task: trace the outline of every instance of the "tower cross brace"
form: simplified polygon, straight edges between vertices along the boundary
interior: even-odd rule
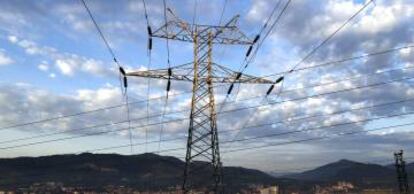
[[[182,188],[184,193],[191,193],[192,188],[208,185],[207,190],[216,193],[221,193],[222,177],[222,164],[220,159],[219,142],[213,85],[215,83],[234,83],[267,84],[273,84],[274,82],[266,79],[239,73],[221,65],[215,64],[212,59],[213,44],[250,45],[254,42],[247,37],[238,29],[237,24],[238,16],[233,17],[228,23],[222,26],[201,25],[197,24],[190,24],[180,19],[168,8],[168,21],[149,35],[153,37],[189,42],[193,43],[193,62],[165,69],[138,71],[128,71],[125,76],[133,76],[149,78],[164,79],[168,80],[167,91],[169,90],[171,80],[187,81],[192,82],[192,93],[190,119],[187,141],[187,148],[185,160],[184,177]],[[206,183],[202,177],[208,178],[211,183]]]

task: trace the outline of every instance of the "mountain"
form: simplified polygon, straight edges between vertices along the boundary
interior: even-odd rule
[[[311,170],[296,174],[285,176],[286,178],[290,178],[299,180],[318,181],[333,182],[342,181],[346,181],[351,182],[358,185],[390,185],[395,184],[396,178],[395,170],[386,166],[356,162],[348,160],[341,160],[336,162],[325,165]]]
[[[17,187],[26,187],[37,182],[46,182],[50,181],[63,183],[64,185],[88,187],[93,188],[100,188],[110,185],[121,185],[136,188],[154,189],[172,187],[181,184],[184,165],[184,162],[174,157],[164,156],[153,154],[130,155],[130,156],[114,154],[95,154],[85,153],[77,155],[58,155],[38,157],[24,157],[8,159],[0,159],[0,187],[16,188]],[[293,182],[287,179],[278,179],[260,171],[238,167],[223,167],[224,183],[230,187],[240,187],[251,184],[264,184],[288,183]],[[196,175],[199,179],[195,182],[204,183],[211,177],[206,177],[205,173]],[[201,165],[200,161],[194,165]]]

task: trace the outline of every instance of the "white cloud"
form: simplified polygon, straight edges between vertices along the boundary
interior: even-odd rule
[[[257,21],[264,20],[268,10],[272,7],[270,2],[268,2],[264,0],[254,0],[256,1],[252,1],[252,5],[247,14],[247,18],[248,20],[253,22]]]
[[[48,71],[49,69],[49,65],[45,63],[42,63],[38,65],[38,69],[42,71]]]
[[[19,39],[15,36],[10,35],[9,37],[8,35],[8,40],[12,43],[16,43],[18,40]]]
[[[7,56],[4,50],[2,49],[0,49],[0,66],[9,65],[13,63],[14,63],[14,61],[11,57]]]
[[[289,67],[333,31],[358,9],[363,5],[353,1],[329,1],[317,0],[313,1],[300,0],[292,2],[274,34],[266,42],[261,51],[272,53],[264,61],[261,55],[256,62],[267,63],[266,73],[284,70],[285,65]],[[371,6],[332,39],[301,67],[317,64],[330,58],[340,58],[368,52],[371,48],[381,50],[382,46],[390,47],[411,41],[403,35],[408,32],[412,38],[412,26],[409,22],[413,15],[411,2],[396,0],[388,4],[379,1],[375,7]],[[365,111],[355,114],[294,122],[290,117],[307,114],[328,114],[339,110],[396,100],[400,98],[414,96],[414,92],[407,84],[402,86],[343,93],[299,102],[293,101],[269,108],[259,108],[250,124],[264,123],[268,121],[289,120],[289,127],[274,126],[275,130],[285,131],[324,124],[328,124],[359,120],[370,114],[384,115],[389,113],[375,110]],[[27,117],[34,119],[37,112],[44,117],[51,115],[69,113],[119,103],[122,98],[118,85],[114,84],[95,90],[78,90],[75,94],[67,96],[59,96],[49,93],[24,91],[19,101],[11,104],[20,112],[26,111],[19,102],[27,102],[25,106],[33,107],[33,113]],[[15,36],[9,36],[8,40],[24,49],[27,54],[48,57],[48,71],[56,71],[48,76],[54,78],[59,73],[65,76],[73,76],[79,73],[86,73],[97,76],[107,75],[116,76],[115,72],[110,70],[112,66],[103,61],[82,56],[80,54],[68,53],[32,41],[21,39]],[[293,83],[285,88],[296,85],[300,87],[315,83],[330,82],[347,75],[358,75],[365,76],[364,71],[357,69],[369,65],[373,67],[377,64],[385,64],[396,62],[384,60],[373,61],[366,59],[355,65],[350,63],[341,67],[325,68],[319,71],[310,71],[291,74],[285,79]],[[103,29],[109,40],[116,42],[116,38],[125,37],[122,33],[127,31],[136,37],[138,33],[145,35],[140,28],[145,21],[141,18],[138,22],[113,15],[109,21],[102,17],[105,6],[97,3],[93,7]],[[80,32],[91,32],[97,38],[92,24],[83,10],[69,4],[56,10],[55,15],[62,15],[62,23],[73,30]],[[358,86],[360,82],[349,81],[345,82],[287,93],[280,98],[286,100],[309,95]],[[265,19],[276,1],[255,0],[247,14],[247,20],[257,24]],[[252,114],[235,112],[220,120],[219,124],[220,130],[237,127]],[[108,121],[125,119],[124,110],[119,110],[95,117],[90,122]],[[165,81],[152,81],[152,91],[150,96],[165,95]],[[130,94],[141,97],[146,94],[144,84],[130,84]],[[395,56],[390,53],[389,58],[396,57],[412,65],[412,50],[407,49]],[[295,138],[316,136],[330,132],[321,130],[310,133],[296,134],[283,139],[288,140]],[[132,1],[128,10],[134,12],[133,18],[139,18],[136,14],[142,14],[142,6],[140,2]],[[168,125],[165,131],[176,133],[185,131],[186,123]],[[239,94],[241,98],[264,92],[255,88],[248,90],[243,85]],[[189,104],[189,98],[169,102],[170,107],[186,108]],[[137,117],[144,112],[145,105],[140,104],[131,108],[133,117]],[[151,103],[150,108],[152,112],[162,111],[163,100]],[[67,121],[58,126],[64,128],[80,124],[79,120]],[[265,133],[259,130],[251,130],[242,135],[255,136]],[[225,109],[248,106],[256,102],[240,103],[236,105],[232,105]],[[27,115],[12,114],[6,116],[18,120]],[[365,126],[353,125],[348,129],[361,130]],[[291,157],[294,161],[301,156],[293,155],[300,153],[295,149]],[[129,81],[139,83],[147,83],[137,78]],[[41,100],[51,95],[51,100],[47,102]],[[316,145],[313,153],[322,151]],[[176,91],[179,85],[174,82],[173,87]],[[345,143],[336,145],[339,147],[349,145]],[[403,105],[394,107],[396,112]],[[151,22],[157,23],[151,14]],[[274,60],[283,56],[279,63]],[[384,80],[394,76],[383,76]],[[239,146],[249,146],[248,142]],[[267,141],[280,141],[277,138]],[[291,151],[291,146],[284,150]],[[262,163],[275,162],[270,160]]]
[[[66,76],[74,76],[76,72],[82,71],[82,72],[97,76],[111,76],[116,75],[113,70],[109,67],[105,67],[105,62],[91,58],[89,58],[72,53],[60,52],[55,48],[47,46],[39,46],[36,42],[24,39],[13,38],[9,38],[9,41],[19,46],[24,49],[27,54],[32,55],[37,55],[48,58],[53,61],[55,66],[59,71],[62,74]],[[50,68],[48,64],[42,61],[42,64],[38,65],[38,68],[43,71],[48,71]]]
[[[69,76],[72,76],[74,71],[74,69],[76,65],[74,61],[72,60],[65,60],[59,59],[55,61],[56,65],[62,74]]]

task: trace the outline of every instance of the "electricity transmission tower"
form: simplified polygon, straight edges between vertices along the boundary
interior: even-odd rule
[[[214,44],[229,45],[252,45],[253,41],[244,35],[237,26],[238,16],[233,17],[229,22],[221,26],[216,26],[195,24],[191,24],[180,19],[168,8],[168,16],[166,22],[153,32],[149,30],[150,37],[181,41],[193,43],[193,62],[164,69],[141,71],[128,71],[125,76],[135,76],[149,78],[163,79],[168,80],[167,93],[170,88],[170,80],[176,80],[192,82],[192,95],[190,121],[188,131],[187,148],[185,160],[184,179],[182,187],[184,193],[191,193],[191,189],[195,186],[205,185],[209,185],[208,190],[216,193],[220,193],[222,178],[219,144],[219,140],[217,129],[215,102],[213,87],[213,83],[239,83],[262,84],[273,84],[274,82],[269,80],[240,73],[213,62],[212,55]],[[209,183],[204,182],[200,177],[208,177],[211,182]]]
[[[410,193],[409,190],[407,174],[405,167],[405,162],[403,158],[403,150],[400,150],[400,152],[394,153],[395,163],[395,167],[396,167],[399,190],[401,194],[408,194]]]

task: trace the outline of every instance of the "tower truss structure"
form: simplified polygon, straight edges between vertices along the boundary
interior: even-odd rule
[[[226,45],[252,45],[253,41],[244,34],[240,30],[237,26],[238,16],[234,17],[224,25],[219,26],[191,24],[180,19],[168,8],[168,15],[166,23],[151,33],[151,37],[181,41],[193,43],[193,56],[194,60],[190,63],[180,65],[165,69],[150,70],[144,71],[128,71],[125,76],[133,76],[168,80],[167,90],[169,90],[171,80],[185,81],[192,82],[192,94],[190,120],[188,131],[187,146],[185,161],[184,178],[182,188],[184,193],[191,193],[192,188],[196,186],[209,185],[208,190],[217,193],[221,193],[222,175],[222,164],[220,158],[218,130],[217,129],[217,119],[213,86],[216,83],[235,83],[258,84],[273,84],[274,82],[266,79],[249,75],[234,71],[228,68],[213,62],[213,45],[217,44]],[[206,183],[201,177],[207,177],[210,183]]]

